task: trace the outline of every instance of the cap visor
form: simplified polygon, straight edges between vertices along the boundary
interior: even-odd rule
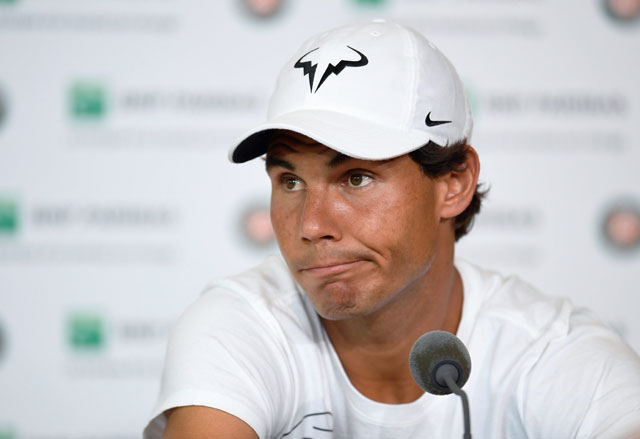
[[[339,113],[323,110],[301,110],[284,114],[245,133],[229,152],[229,159],[236,163],[242,163],[265,154],[272,130],[290,130],[304,135],[328,147],[351,157],[368,160],[381,160],[393,158],[415,150],[423,146],[431,140],[438,143],[434,138],[424,131],[414,130],[399,130]]]

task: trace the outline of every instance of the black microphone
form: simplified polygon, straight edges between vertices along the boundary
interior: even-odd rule
[[[422,335],[414,344],[409,355],[409,366],[414,380],[426,392],[437,395],[445,395],[454,392],[462,398],[464,421],[464,439],[471,439],[470,426],[470,419],[467,395],[461,389],[467,381],[471,371],[471,361],[469,353],[464,344],[454,335],[445,331],[433,331]]]

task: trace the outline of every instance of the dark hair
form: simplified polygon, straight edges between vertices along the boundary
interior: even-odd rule
[[[450,146],[443,147],[431,141],[419,149],[409,153],[409,155],[415,162],[419,164],[424,174],[432,179],[446,174],[452,171],[463,171],[465,167],[466,157],[468,146],[465,140]],[[473,224],[474,216],[480,211],[483,197],[484,198],[488,190],[482,190],[482,185],[478,184],[472,199],[470,203],[464,211],[454,218],[454,226],[455,240],[457,241],[469,232]]]

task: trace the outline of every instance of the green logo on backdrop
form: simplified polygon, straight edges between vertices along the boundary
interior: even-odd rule
[[[18,211],[17,203],[15,201],[6,199],[0,197],[0,235],[5,234],[12,234],[16,232],[19,226]]]
[[[104,116],[106,112],[106,93],[103,87],[99,84],[86,82],[81,82],[73,85],[70,90],[69,95],[70,107],[71,113],[74,117],[84,119],[98,119]]]
[[[386,3],[386,0],[355,0],[355,1],[358,5],[367,6],[377,6],[382,5]]]
[[[0,4],[12,4],[16,3],[17,0],[0,0]],[[2,436],[0,436],[0,439],[2,439]]]
[[[86,350],[96,351],[102,349],[106,341],[105,332],[105,327],[103,319],[98,315],[89,313],[77,312],[70,315],[67,322],[68,338],[69,345],[76,350],[81,351],[88,351]]]
[[[0,439],[13,439],[17,437],[14,430],[12,428],[8,427],[4,427],[0,426]],[[0,0],[1,3],[2,0]]]

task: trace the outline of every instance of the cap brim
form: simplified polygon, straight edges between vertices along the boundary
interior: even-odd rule
[[[290,130],[304,135],[328,147],[351,157],[368,160],[383,160],[397,157],[420,148],[430,141],[441,144],[438,139],[426,132],[418,130],[399,130],[376,123],[366,121],[339,113],[323,110],[311,110],[307,109],[284,114],[258,126],[243,135],[229,151],[229,159],[236,163],[242,163],[262,155],[266,153],[271,133],[275,130]]]

